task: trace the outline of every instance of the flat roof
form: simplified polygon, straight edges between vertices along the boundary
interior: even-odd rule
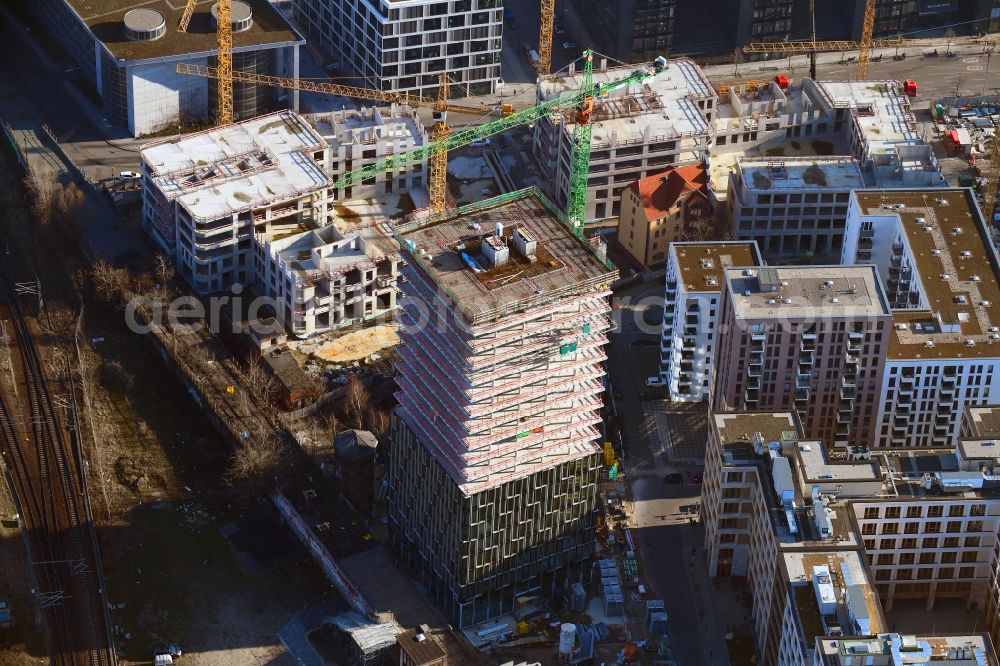
[[[816,81],[817,85],[829,105],[834,108],[849,108],[864,137],[870,154],[875,155],[893,153],[899,144],[924,144],[916,128],[916,121],[900,83],[894,80],[874,81]]]
[[[1000,458],[1000,442],[996,439],[979,439],[959,438],[956,445],[964,460],[992,460]]]
[[[800,593],[796,595],[797,605],[807,640],[824,634],[819,622],[819,611],[812,582],[814,567],[824,566],[828,568],[838,605],[843,602],[845,590],[849,587],[863,590],[864,603],[872,633],[880,633],[887,629],[877,595],[867,576],[865,559],[859,550],[825,551],[810,551],[782,550],[782,557],[787,579]]]
[[[134,0],[65,0],[98,39],[115,58],[132,61],[217,51],[217,38],[213,20],[210,14],[216,0],[198,0],[187,31],[179,33],[177,29],[185,4],[184,0],[146,0],[140,4]],[[233,49],[238,50],[256,46],[304,42],[267,0],[240,0],[250,6],[253,20],[250,29],[233,33]],[[124,31],[124,14],[140,5],[145,9],[155,10],[163,16],[167,33],[161,38],[150,41],[134,41],[127,38]]]
[[[752,438],[759,432],[765,444],[774,441],[797,441],[802,434],[795,414],[788,412],[771,412],[755,413],[747,412],[719,413],[713,412],[712,419],[715,428],[720,438],[720,443],[724,446],[737,443],[752,443]]]
[[[881,473],[877,464],[860,462],[830,462],[826,454],[824,444],[819,441],[800,442],[796,446],[797,455],[802,466],[802,476],[807,482],[812,481],[837,480],[846,481],[868,481],[881,480]]]
[[[671,261],[677,266],[678,280],[684,284],[686,292],[721,292],[723,270],[730,267],[743,267],[758,266],[763,263],[755,241],[737,242],[717,241],[719,242],[673,242],[670,247]]]
[[[946,358],[995,358],[1000,356],[1000,340],[991,340],[989,328],[1000,325],[1000,284],[993,246],[985,232],[981,216],[969,189],[933,189],[929,190],[885,190],[859,191],[854,194],[863,214],[897,217],[917,270],[922,290],[929,306],[929,310],[896,310],[893,314],[894,327],[889,351],[890,357],[897,359]],[[942,332],[941,323],[959,325],[960,332]],[[931,227],[930,233],[924,230],[925,225]]]
[[[991,405],[989,406],[969,406],[965,408],[965,418],[970,421],[973,427],[973,435],[979,437],[995,437],[1000,438],[1000,406]]]
[[[667,69],[644,83],[620,89],[603,98],[595,99],[595,109],[592,118],[592,145],[596,148],[610,142],[613,135],[621,142],[631,139],[642,139],[656,141],[685,134],[710,134],[710,128],[703,111],[698,108],[697,100],[713,98],[717,95],[700,68],[691,60],[684,58],[671,60]],[[584,81],[581,70],[569,75],[564,71],[538,79],[538,96],[543,100],[579,90]],[[600,70],[595,67],[593,83],[606,83],[626,77],[637,69],[633,64]],[[572,115],[566,115],[565,127],[575,126]]]
[[[846,156],[830,157],[744,158],[737,159],[736,167],[741,173],[746,188],[750,191],[820,189],[838,189],[847,190],[863,188],[865,184],[859,165],[852,157]]]
[[[564,215],[536,188],[530,188],[413,222],[396,228],[396,237],[412,259],[410,263],[449,295],[454,306],[471,325],[497,319],[564,296],[610,285],[617,277],[618,271],[588,243],[574,236]],[[503,225],[504,237],[510,250],[508,264],[493,269],[481,253],[484,239],[492,234],[498,224]],[[518,229],[527,231],[537,242],[535,257],[526,259],[516,251],[512,236]],[[477,264],[478,272],[469,266],[462,254]]]
[[[325,141],[294,111],[286,110],[194,134],[146,145],[139,151],[151,174],[153,183],[168,201],[175,200],[198,220],[212,220],[241,211],[253,209],[297,198],[330,186],[330,179],[310,153],[326,148]]]
[[[739,269],[726,269],[725,276],[737,316],[744,319],[821,317],[872,318],[890,315],[874,265],[862,266],[784,266],[763,268],[755,270]],[[763,273],[773,274],[776,281],[775,290],[766,290],[767,283],[761,283]]]
[[[900,656],[904,663],[941,663],[946,664],[950,662],[963,666],[980,663],[990,666],[996,666],[997,660],[988,634],[964,634],[924,636],[902,635],[895,633],[884,633],[879,635],[848,637],[823,637],[818,642],[818,651],[834,666],[846,663],[849,658],[851,664],[866,655],[886,657],[875,662],[888,665],[896,663],[890,661],[894,642],[900,649]],[[986,660],[982,662],[976,661],[976,651]],[[954,650],[964,650],[972,653],[967,655]]]

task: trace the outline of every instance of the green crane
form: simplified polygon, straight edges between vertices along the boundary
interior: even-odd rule
[[[513,127],[526,125],[557,112],[571,108],[575,109],[574,145],[568,209],[567,213],[575,234],[582,238],[584,222],[591,150],[592,128],[590,122],[594,105],[594,100],[620,88],[643,82],[666,70],[669,64],[665,58],[659,56],[652,64],[640,67],[624,78],[597,85],[593,83],[593,51],[584,51],[583,86],[579,91],[565,94],[532,107],[486,123],[457,131],[443,139],[382,159],[371,164],[342,174],[334,182],[334,187],[341,189],[358,184],[380,173],[408,167],[428,159],[443,146],[446,152],[469,144],[473,141],[489,137]]]

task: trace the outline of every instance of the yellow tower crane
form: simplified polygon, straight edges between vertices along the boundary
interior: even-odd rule
[[[216,70],[217,86],[217,98],[216,125],[230,125],[234,121],[233,112],[232,37],[231,6],[231,0],[218,0],[215,5],[216,11],[217,37],[217,66]],[[178,32],[186,32],[198,0],[187,0],[177,28]]]
[[[356,87],[238,71],[230,71],[230,80],[235,82],[300,90],[381,102],[405,104],[414,107],[432,108],[434,123],[431,129],[431,137],[434,142],[445,138],[451,133],[447,123],[447,111],[481,117],[495,112],[492,108],[485,105],[475,106],[454,104],[448,100],[449,82],[445,75],[441,74],[437,99],[395,92],[388,92]],[[431,211],[438,212],[444,210],[446,203],[447,154],[442,141],[430,157],[428,186]],[[219,69],[186,63],[179,63],[176,67],[176,72],[210,78],[218,78],[221,74]]]
[[[555,10],[555,0],[540,0],[539,60],[536,65],[536,70],[539,75],[545,75],[549,74],[551,67]]]
[[[858,60],[856,71],[856,80],[861,81],[866,79],[873,39],[876,0],[866,0],[865,10],[862,28],[862,34],[859,47]]]

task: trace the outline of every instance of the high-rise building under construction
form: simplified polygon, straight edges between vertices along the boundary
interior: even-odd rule
[[[405,253],[400,360],[398,364],[399,404],[393,419],[389,469],[389,530],[394,548],[458,627],[467,627],[512,611],[517,598],[549,595],[584,577],[591,554],[600,465],[599,431],[607,334],[610,329],[610,284],[618,275],[611,263],[571,232],[564,218],[540,192],[528,190],[399,227],[396,233]]]

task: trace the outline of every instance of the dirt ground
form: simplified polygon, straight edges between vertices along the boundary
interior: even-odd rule
[[[81,413],[86,439],[89,483],[114,626],[123,654],[122,664],[151,663],[153,646],[161,641],[177,644],[184,650],[183,664],[228,666],[282,663],[283,650],[276,634],[295,611],[327,600],[334,593],[312,560],[288,536],[268,502],[224,481],[229,446],[215,433],[192,398],[171,373],[149,342],[127,330],[122,316],[91,300],[85,288],[81,330],[82,384],[89,387],[90,408]],[[71,350],[80,297],[70,278],[88,265],[75,249],[59,245],[66,235],[41,228],[24,207],[17,166],[0,150],[0,230],[12,247],[23,247],[31,261],[13,256],[14,277],[36,271],[42,283],[55,333],[38,341],[46,358]],[[0,594],[11,600],[18,623],[9,637],[0,636],[0,666],[47,662],[42,634],[34,631],[23,542],[16,530],[0,527]],[[232,545],[240,535],[225,538],[219,528],[248,520],[270,542],[284,544],[279,552],[246,553]],[[138,256],[134,265],[147,265],[149,257]],[[107,372],[115,360],[123,370]],[[124,233],[139,233],[133,222]],[[0,516],[10,512],[0,503]],[[41,259],[41,247],[50,255]]]
[[[381,350],[398,345],[400,341],[394,328],[386,325],[380,325],[344,335],[316,350],[313,354],[322,360],[337,363],[346,363],[352,361],[364,359]]]

